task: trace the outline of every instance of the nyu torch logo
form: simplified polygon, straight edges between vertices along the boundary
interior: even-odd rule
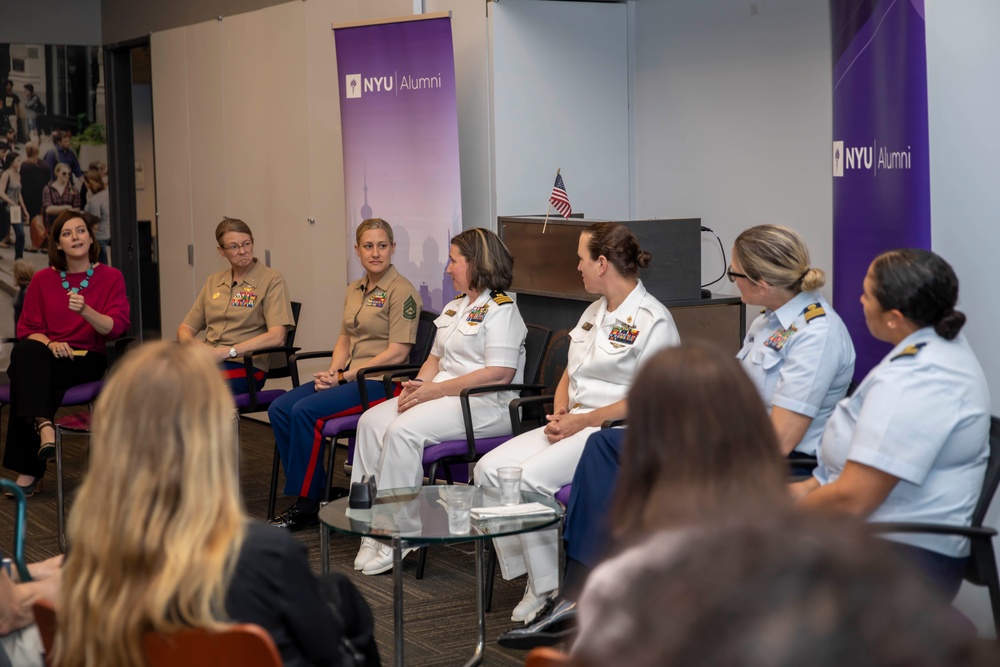
[[[910,170],[912,161],[911,147],[907,145],[905,150],[891,150],[875,141],[870,146],[845,146],[844,141],[834,141],[832,151],[832,169],[834,177],[844,177],[845,170],[850,171],[861,170],[871,172],[872,176],[877,176],[879,171],[888,170]]]

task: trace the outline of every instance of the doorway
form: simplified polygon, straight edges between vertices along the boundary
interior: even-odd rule
[[[108,110],[109,158],[112,184],[111,207],[113,219],[123,222],[112,227],[112,264],[123,272],[130,301],[132,326],[129,333],[142,341],[160,337],[161,323],[160,311],[155,172],[150,47],[148,38],[106,47]]]

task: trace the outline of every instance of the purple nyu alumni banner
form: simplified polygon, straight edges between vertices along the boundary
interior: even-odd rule
[[[335,27],[343,145],[348,245],[355,245],[354,230],[362,220],[372,217],[385,218],[393,227],[397,248],[393,263],[401,273],[420,289],[425,309],[439,311],[454,294],[451,279],[445,273],[451,237],[462,229],[455,76],[450,17],[445,14],[409,17],[393,22]],[[349,251],[348,280],[360,278],[362,270],[355,254]]]
[[[868,265],[875,256],[888,249],[903,247],[931,248],[927,86],[924,12],[923,0],[830,0],[833,58],[833,185],[834,307],[846,323],[857,350],[856,379],[862,378],[890,349],[889,345],[875,340],[867,330],[859,300]]]

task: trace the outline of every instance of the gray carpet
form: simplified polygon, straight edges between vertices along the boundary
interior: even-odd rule
[[[476,634],[474,544],[467,543],[433,548],[429,551],[424,580],[415,580],[416,553],[404,561],[405,661],[407,665],[420,666],[463,664],[472,654]],[[373,609],[376,620],[376,635],[384,665],[394,663],[392,577],[390,573],[371,577],[355,572],[351,567],[358,548],[358,539],[334,534],[331,540],[331,570],[345,573],[355,582]],[[245,418],[241,427],[241,479],[245,502],[250,516],[263,520],[266,508],[274,439],[268,426]],[[55,474],[53,464],[44,481],[44,492],[28,500],[26,554],[28,562],[44,559],[58,553]],[[484,665],[522,665],[525,653],[499,648],[495,639],[513,625],[509,619],[511,610],[524,593],[524,579],[506,583],[498,575],[494,590],[493,611],[487,614],[487,647]],[[86,467],[86,437],[70,435],[65,442],[65,478],[70,502]],[[0,502],[0,548],[9,553],[13,538],[13,502]],[[320,572],[319,531],[311,529],[295,534],[309,550],[311,564],[316,572]],[[340,465],[344,455],[342,448],[338,453],[338,470],[334,484],[349,485]],[[291,499],[278,496],[278,511],[291,503]],[[0,422],[5,438],[7,410]]]

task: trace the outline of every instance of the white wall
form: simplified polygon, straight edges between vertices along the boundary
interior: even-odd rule
[[[457,110],[459,137],[459,155],[461,174],[462,219],[464,228],[480,227],[495,228],[496,218],[490,116],[490,91],[487,11],[492,11],[494,6],[460,0],[423,0],[423,13],[450,12],[452,17],[452,34],[455,62]]]
[[[991,388],[993,413],[1000,414],[1000,356],[996,351],[996,332],[1000,330],[1000,314],[996,307],[996,262],[1000,239],[997,224],[1000,219],[1000,132],[995,113],[1000,106],[1000,44],[994,35],[1000,23],[1000,4],[993,0],[926,0],[927,52],[931,171],[932,246],[954,266],[961,283],[960,307],[969,317],[964,330],[984,369]],[[959,606],[975,619],[982,635],[994,636],[986,591],[965,585],[959,597]],[[1000,502],[994,501],[987,519],[990,525],[1000,528]]]
[[[751,17],[747,3],[728,0],[701,0],[694,2],[631,0],[634,58],[635,189],[637,217],[699,217],[720,235],[728,255],[736,235],[745,227],[768,222],[789,225],[804,235],[815,266],[832,269],[832,193],[829,161],[832,114],[830,34],[827,0],[770,0],[760,4],[760,15]],[[723,268],[716,240],[703,233],[703,283],[716,279]],[[713,286],[713,292],[738,293],[726,280]]]
[[[536,0],[505,0],[491,7],[497,215],[541,214],[546,210],[557,167],[561,170],[573,209],[591,218],[627,219],[629,215],[629,118],[627,6],[584,2],[540,2]]]

